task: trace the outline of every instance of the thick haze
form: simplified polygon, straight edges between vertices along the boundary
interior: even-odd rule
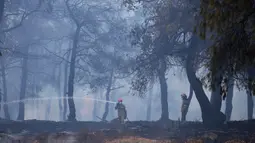
[[[181,114],[180,110],[181,102],[180,93],[189,93],[189,84],[185,76],[176,74],[176,70],[169,73],[168,78],[169,105],[170,119],[176,119],[180,118]],[[148,97],[144,98],[133,96],[128,93],[129,88],[124,88],[126,89],[121,89],[116,92],[117,97],[123,97],[123,101],[127,108],[129,120],[146,120],[146,116],[147,106],[146,101]],[[92,114],[93,110],[94,102],[92,99],[86,99],[86,97],[90,98],[94,98],[95,94],[90,94],[85,92],[82,87],[77,87],[74,96],[86,96],[83,100],[79,99],[75,100],[76,107],[77,111],[77,119],[86,121],[93,120]],[[234,107],[233,106],[232,120],[240,120],[247,119],[247,105],[246,107],[247,98],[243,98],[246,94],[246,93],[235,88],[234,91],[233,103]],[[46,107],[48,101],[41,101],[40,110],[36,112],[35,108],[28,105],[26,109],[26,119],[36,119],[43,120],[45,119]],[[155,99],[152,105],[152,115],[151,120],[158,120],[161,114],[160,107],[160,101],[159,96],[160,92],[158,87],[154,87],[153,92],[153,98]],[[200,108],[196,99],[197,98],[193,98],[191,102],[190,108],[187,116],[187,120],[195,120],[193,121],[201,120],[201,115]],[[51,104],[52,108],[50,115],[50,120],[59,120],[58,111],[58,101],[53,99]],[[39,95],[43,97],[50,96],[57,97],[57,94],[55,90],[48,85]],[[104,102],[99,102],[100,110],[97,115],[101,117],[104,111]],[[103,99],[104,94],[102,94],[101,97],[97,97],[94,99]],[[223,102],[222,112],[225,108],[225,102]],[[10,106],[10,111],[15,112],[14,108],[12,111],[12,106]],[[211,95],[209,91],[207,91],[207,95]],[[109,119],[113,119],[113,117],[109,116]],[[16,117],[15,113],[11,116]],[[117,114],[115,113],[115,118]],[[173,75],[175,72],[175,76]],[[3,113],[0,114],[3,115]]]
[[[75,25],[67,13],[66,8],[63,13],[64,2],[55,7],[54,11],[59,11],[59,13],[53,15],[47,14],[33,14],[26,19],[21,26],[7,33],[3,39],[7,37],[6,44],[7,47],[13,47],[16,54],[5,60],[8,67],[6,78],[7,78],[8,102],[15,100],[19,100],[21,79],[21,66],[22,62],[19,62],[20,58],[16,59],[12,57],[20,57],[19,53],[24,52],[24,47],[30,47],[30,54],[28,62],[29,76],[27,84],[27,88],[31,88],[30,86],[37,84],[43,89],[39,92],[39,97],[50,97],[55,98],[59,97],[59,91],[55,89],[56,84],[49,84],[50,80],[53,80],[53,77],[47,75],[58,72],[56,66],[61,65],[60,70],[56,75],[60,75],[61,80],[60,84],[61,88],[61,95],[65,94],[62,91],[64,75],[63,56],[70,46],[70,40],[66,40],[75,33]],[[96,99],[105,100],[106,87],[96,92],[92,92],[89,87],[81,82],[75,83],[74,98],[77,120],[86,121],[96,120],[93,116],[94,103],[97,102],[97,116],[102,117],[104,112],[105,102],[91,100]],[[180,95],[184,93],[188,94],[190,86],[184,71],[179,68],[172,68],[167,75],[169,115],[170,119],[178,120],[181,115],[181,99]],[[146,120],[148,96],[143,97],[133,96],[130,92],[130,87],[129,80],[119,79],[115,84],[116,87],[125,86],[115,90],[110,93],[110,100],[116,102],[118,98],[123,98],[123,101],[127,108],[127,112],[129,120]],[[61,120],[59,114],[59,100],[56,99],[38,101],[25,101],[25,119],[52,120]],[[100,14],[85,15],[90,18],[94,16],[103,17],[111,14],[113,20],[115,20],[114,24],[119,22],[120,30],[124,24],[125,32],[130,30],[135,24],[143,21],[142,11],[128,12],[123,8],[120,7],[120,3],[115,1],[111,1],[114,10],[104,15]],[[247,97],[246,93],[235,88],[233,100],[233,110],[231,120],[238,120],[247,119]],[[90,24],[92,30],[80,35],[88,38],[80,43],[80,46],[92,46],[88,42],[95,40],[97,35],[92,31],[104,33],[113,27],[115,28],[118,26],[97,22]],[[159,120],[161,111],[159,83],[157,81],[152,90],[147,93],[152,92],[152,101],[151,120]],[[195,96],[193,96],[187,116],[187,120],[201,120],[201,116],[200,107]],[[121,34],[121,31],[118,37],[122,40],[116,42],[118,48],[123,46],[126,51],[133,50],[129,53],[131,57],[135,55],[137,49],[125,48],[125,44],[128,48],[128,33]],[[16,120],[18,113],[18,103],[8,103],[10,118]],[[84,70],[91,70],[81,59],[76,66],[84,68],[77,70],[77,77],[85,74]],[[116,110],[113,109],[115,105],[110,102],[110,110],[107,119],[109,120],[117,117]],[[114,49],[113,42],[106,46],[101,46],[104,48],[108,46],[107,52],[111,53]],[[9,19],[11,24],[2,26],[8,28],[15,22]],[[93,30],[93,26],[102,28],[99,30]],[[1,109],[1,117],[4,117],[3,107]],[[225,102],[223,101],[222,112],[225,108]],[[14,12],[11,8],[7,8],[7,11]],[[28,91],[25,98],[30,98]],[[207,97],[211,93],[206,90]],[[29,5],[32,7],[26,9],[33,9],[33,5]],[[84,82],[91,79],[86,78]],[[98,0],[94,3],[101,3]],[[9,52],[2,53],[8,55]],[[59,0],[55,3],[61,3]],[[82,15],[78,18],[82,18],[84,15]],[[39,57],[33,58],[39,54]],[[3,83],[1,79],[1,87]],[[97,45],[104,44],[103,42]],[[75,97],[80,98],[75,100]],[[106,37],[111,37],[107,35]]]

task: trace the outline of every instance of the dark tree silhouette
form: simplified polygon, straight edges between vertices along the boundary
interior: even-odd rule
[[[4,13],[5,0],[1,0],[0,3],[0,22],[2,22],[3,13]]]

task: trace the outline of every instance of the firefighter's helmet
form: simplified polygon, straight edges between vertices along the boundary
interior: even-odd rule
[[[184,92],[183,94],[181,94],[182,99],[183,98],[187,98],[187,96]]]
[[[118,102],[122,102],[123,101],[120,97],[118,100]]]

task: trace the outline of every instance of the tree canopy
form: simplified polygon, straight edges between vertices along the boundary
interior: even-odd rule
[[[177,2],[168,0],[159,2],[143,0],[139,1],[133,0],[127,0],[124,2],[134,9],[137,2],[141,3],[149,12],[150,16],[149,20],[154,22],[154,26],[147,27],[147,29],[152,27],[158,31],[167,31],[167,39],[170,45],[174,45],[175,49],[178,47],[178,51],[182,51],[179,46],[172,42],[175,41],[180,37],[180,35],[186,32],[190,32],[197,35],[206,42],[203,49],[206,51],[203,54],[204,58],[203,61],[206,62],[205,66],[209,71],[203,79],[208,80],[211,88],[216,82],[216,75],[220,70],[222,78],[225,82],[229,76],[233,77],[237,82],[239,87],[242,87],[255,89],[255,79],[254,81],[255,73],[254,65],[255,60],[253,56],[255,52],[254,45],[254,27],[255,5],[253,0],[237,1],[225,0],[221,1],[215,0],[206,1],[208,0],[179,1]],[[167,48],[161,48],[166,55],[174,56],[171,52],[175,51],[168,46]],[[148,4],[153,4],[153,8],[148,8]],[[182,50],[183,57],[186,57]]]
[[[206,39],[210,38],[212,44],[208,50],[208,54],[210,55],[210,59],[208,65],[210,71],[209,76],[210,80],[215,78],[216,69],[222,71],[222,75],[226,77],[230,76],[234,76],[240,85],[247,88],[249,86],[254,89],[254,67],[255,61],[254,54],[255,50],[254,41],[255,37],[254,33],[255,28],[254,24],[255,8],[255,4],[253,0],[247,0],[243,1],[239,0],[235,1],[227,0],[222,1],[214,0],[207,1],[205,0],[201,0],[199,20],[199,25],[197,31],[202,38]]]

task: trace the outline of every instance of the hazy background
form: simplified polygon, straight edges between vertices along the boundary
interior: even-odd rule
[[[42,16],[34,21],[29,19],[23,23],[23,26],[13,31],[12,32],[13,37],[23,42],[20,47],[24,46],[26,42],[32,39],[57,37],[60,37],[74,30],[74,26],[70,23],[70,19],[66,18],[60,19],[62,20]],[[184,93],[188,94],[189,90],[189,83],[187,80],[185,72],[179,68],[172,68],[167,76],[168,92],[169,118],[177,121],[181,114],[180,110],[181,104],[181,99],[180,95]],[[146,120],[147,105],[148,101],[148,96],[143,97],[131,96],[129,84],[125,81],[118,81],[125,87],[112,91],[110,97],[114,95],[114,99],[110,99],[116,103],[117,98],[123,98],[123,101],[126,106],[129,120]],[[84,99],[74,99],[76,108],[77,120],[86,121],[94,120],[92,115],[95,101],[87,98],[91,98],[104,100],[105,90],[100,93],[94,93],[89,90],[87,86],[75,85],[74,98],[84,96]],[[52,100],[35,101],[25,101],[25,119],[32,119],[45,120],[46,115],[49,120],[59,121],[59,113],[58,100]],[[246,93],[235,88],[234,90],[232,120],[238,120],[247,119],[247,97]],[[17,71],[17,66],[12,69],[9,69],[7,77],[8,93],[8,101],[18,100],[19,98],[20,79],[21,75],[20,70]],[[160,96],[159,83],[156,83],[153,89],[151,120],[158,120],[161,113]],[[124,9],[118,14],[123,18],[127,19],[126,23],[129,28],[137,23],[140,23],[146,18],[142,16],[142,10],[134,12],[128,12]],[[195,96],[193,96],[187,116],[187,120],[201,120],[201,114],[199,105]],[[53,70],[49,65],[54,61],[49,61],[45,60],[44,64],[37,64],[31,65],[31,72],[35,73],[33,78],[37,79],[41,69]],[[42,90],[39,94],[40,97],[58,97],[58,93],[52,85],[48,84],[44,85]],[[16,119],[17,115],[18,103],[9,103],[9,108],[10,114],[12,119]],[[101,117],[103,115],[105,102],[98,101],[98,109],[97,116]],[[107,119],[109,120],[116,117],[116,112],[114,109],[114,104],[110,103],[110,112]],[[51,50],[56,49],[54,43],[49,43],[45,46]],[[40,44],[36,52],[41,51],[42,55],[46,50]],[[69,42],[67,41],[60,46],[63,50],[69,46]],[[226,110],[224,100],[222,106],[222,111]],[[50,104],[50,114],[46,113],[47,108]],[[34,34],[34,30],[38,30],[39,35]],[[118,7],[119,2],[114,1],[116,7]],[[32,30],[33,25],[41,25],[33,29]],[[36,48],[31,48],[31,52],[36,51]],[[207,96],[210,96],[210,92],[206,90]],[[3,110],[1,110],[1,118],[3,115]],[[37,103],[39,109],[35,108]],[[57,7],[55,10],[62,9]]]

